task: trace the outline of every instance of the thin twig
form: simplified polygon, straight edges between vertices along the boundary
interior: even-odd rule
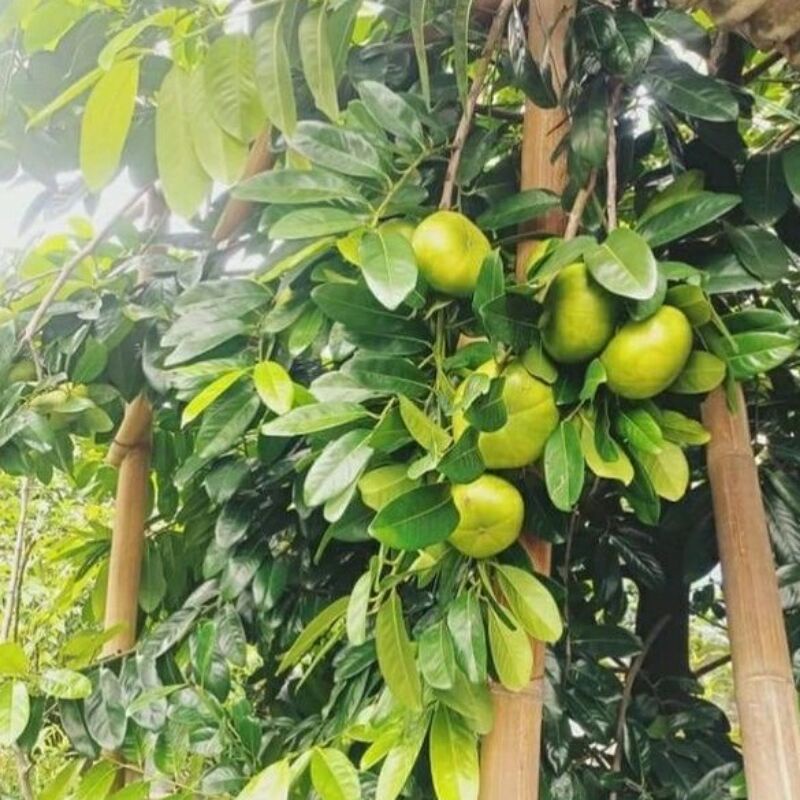
[[[18,745],[14,745],[13,749],[17,768],[19,786],[22,798],[22,800],[36,800],[30,778],[31,765],[24,751]]]
[[[149,185],[137,191],[134,195],[79,251],[62,266],[56,278],[34,312],[22,334],[22,343],[27,345],[33,355],[39,379],[42,377],[41,364],[33,344],[34,337],[48,309],[73,272],[82,261],[94,252],[97,247],[108,235],[117,222],[130,211],[149,189]]]
[[[462,115],[453,142],[451,154],[446,171],[440,207],[444,209],[451,207],[457,174],[466,141],[470,131],[478,99],[482,91],[494,52],[499,43],[515,0],[502,0],[492,22],[483,51],[476,67],[474,79],[466,99]]]
[[[669,615],[664,615],[654,626],[643,643],[642,649],[632,663],[627,675],[624,686],[618,714],[616,730],[616,745],[613,762],[613,771],[618,774],[621,770],[624,749],[623,744],[628,707],[632,699],[633,690],[636,680],[650,649],[670,619]],[[610,794],[609,800],[617,800],[617,794],[616,790]]]
[[[727,665],[731,660],[731,655],[729,654],[712,660],[700,666],[693,674],[694,678],[699,680],[699,679],[721,667]]]
[[[610,232],[618,226],[617,203],[617,150],[616,119],[624,85],[618,82],[613,89],[608,109],[608,137],[606,170],[607,174],[606,197],[607,225]]]
[[[24,566],[26,559],[26,539],[27,517],[33,482],[32,478],[26,476],[21,483],[19,498],[19,515],[17,523],[14,551],[6,598],[6,603],[0,636],[0,641],[8,641],[11,637],[14,630],[15,610],[17,606],[17,598],[21,593],[21,587],[24,577]]]
[[[741,79],[741,83],[745,85],[753,81],[785,57],[780,52],[774,52],[742,75]]]
[[[575,237],[579,228],[582,217],[589,200],[593,193],[597,178],[597,170],[592,168],[587,184],[578,191],[570,211],[564,234],[564,241],[569,241]]]

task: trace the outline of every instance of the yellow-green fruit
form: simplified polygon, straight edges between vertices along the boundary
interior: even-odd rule
[[[506,423],[496,431],[479,433],[478,446],[486,467],[493,469],[510,469],[523,467],[532,463],[542,454],[546,441],[558,424],[559,416],[552,388],[547,384],[533,377],[520,362],[513,362],[502,372],[505,379],[502,396],[505,405],[507,417]],[[458,440],[468,426],[463,412],[457,411],[453,417],[453,433]],[[496,362],[490,361],[482,365],[477,371],[495,378],[499,371]],[[461,384],[456,394],[456,404],[463,398],[465,384]]]
[[[600,352],[613,335],[616,315],[616,302],[613,296],[599,285],[591,276],[583,263],[574,263],[563,268],[552,281],[545,298],[541,330],[545,348],[551,357],[559,362],[571,364],[586,361]]]
[[[35,364],[31,359],[22,359],[13,363],[9,369],[7,377],[9,383],[26,382],[30,382],[35,380],[37,376]]]
[[[433,288],[444,293],[457,296],[468,296],[475,288],[481,266],[491,248],[488,239],[472,222],[460,213],[449,211],[438,211],[428,217],[416,227],[412,240],[412,244],[420,271]]]
[[[524,516],[524,504],[521,494],[512,484],[494,475],[485,474],[470,484],[453,485],[452,497],[460,516],[459,524],[449,538],[449,542],[462,553],[473,558],[487,558],[504,550],[516,540],[521,530]]]
[[[662,306],[655,314],[643,321],[629,322],[622,326],[606,347],[601,357],[607,376],[607,384],[611,390],[622,397],[630,399],[644,399],[652,397],[665,390],[681,373],[690,355],[692,346],[692,331],[690,323],[682,312],[672,306]]]

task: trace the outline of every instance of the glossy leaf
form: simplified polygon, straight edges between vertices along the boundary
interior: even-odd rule
[[[545,477],[548,494],[555,506],[564,511],[570,511],[579,498],[583,487],[585,473],[583,456],[579,436],[574,426],[568,421],[562,421],[547,440],[544,457]]]
[[[438,800],[477,800],[480,780],[478,758],[477,740],[475,734],[466,727],[461,719],[446,707],[440,705],[434,713],[430,736],[430,759],[433,784]]]
[[[753,221],[760,224],[770,224],[776,222],[790,208],[792,196],[787,185],[780,153],[766,153],[755,155],[748,160],[742,172],[740,185],[744,210]]]
[[[291,140],[292,146],[300,153],[317,165],[335,172],[353,176],[383,180],[384,173],[378,152],[369,140],[361,134],[321,122],[305,121],[299,124]]]
[[[735,253],[746,269],[762,281],[769,282],[777,281],[785,277],[789,267],[789,255],[781,240],[774,234],[767,230],[754,226],[743,226],[739,227],[727,226],[726,233]]]
[[[260,398],[270,411],[278,415],[289,413],[292,406],[294,397],[294,385],[289,375],[283,366],[273,361],[263,361],[255,365],[253,372],[253,381]]]
[[[360,195],[352,183],[335,173],[315,168],[304,170],[286,168],[278,170],[272,170],[261,173],[240,183],[233,191],[233,195],[241,199],[273,204],[300,205],[321,203],[332,200],[349,199],[358,199]]]
[[[686,457],[679,446],[666,440],[658,453],[639,453],[637,457],[657,494],[667,500],[676,501],[683,497],[688,487],[690,474],[689,467]]]
[[[295,664],[310,651],[319,640],[331,631],[331,627],[343,617],[346,613],[349,600],[349,596],[344,596],[328,605],[308,623],[281,660],[277,671],[282,672]]]
[[[330,120],[336,120],[339,114],[337,91],[336,76],[329,39],[327,23],[328,18],[325,5],[310,9],[303,17],[299,25],[298,37],[304,74],[313,96],[316,105]]]
[[[314,788],[322,800],[361,800],[361,788],[358,773],[348,758],[340,751],[333,748],[326,747],[314,749],[311,759],[311,777]]]
[[[669,386],[669,391],[681,394],[698,394],[707,393],[721,384],[724,379],[726,371],[726,363],[712,353],[697,350],[692,352],[686,365],[674,383]]]
[[[478,218],[477,223],[482,229],[499,229],[515,225],[535,218],[544,214],[560,205],[560,198],[546,189],[530,189],[508,197],[502,198],[494,204]]]
[[[28,693],[25,684],[19,681],[6,681],[0,685],[0,746],[10,747],[24,731],[28,723],[30,712],[30,703]]]
[[[378,612],[375,625],[375,639],[379,666],[385,681],[395,700],[412,711],[422,711],[422,689],[414,655],[414,649],[408,635],[400,597],[393,590]]]
[[[285,5],[277,14],[263,22],[257,29],[254,36],[255,54],[255,73],[262,104],[271,123],[287,136],[291,136],[297,125],[297,110],[292,81],[290,59],[286,44],[284,27]]]
[[[368,412],[359,404],[348,402],[332,402],[306,405],[298,407],[262,426],[261,431],[265,436],[288,436],[303,435],[326,430],[350,423],[368,417]]]
[[[271,765],[252,778],[241,792],[237,795],[236,800],[261,800],[265,798],[272,800],[288,800],[290,785],[290,771],[288,761],[282,760]]]
[[[369,530],[373,537],[384,544],[403,550],[418,550],[445,540],[457,527],[459,520],[459,515],[451,496],[450,486],[444,484],[435,484],[414,489],[397,497],[380,510],[370,525]]]
[[[327,445],[317,458],[307,474],[304,484],[304,501],[310,507],[319,506],[343,492],[347,487],[356,482],[363,472],[373,453],[372,448],[366,443],[370,434],[369,430],[360,429],[351,431]]]
[[[488,611],[488,625],[489,641],[493,664],[502,685],[510,691],[520,691],[530,683],[533,669],[533,654],[528,635],[512,616],[514,626],[510,628],[491,606]],[[505,616],[510,616],[506,609]]]
[[[376,231],[368,233],[362,239],[359,250],[359,261],[367,284],[374,296],[388,309],[395,310],[415,288],[418,276],[418,271],[414,252],[405,236],[398,233]]]
[[[612,293],[637,300],[646,300],[655,294],[658,282],[658,273],[656,261],[646,241],[634,231],[622,227],[610,232],[604,243],[588,251],[585,255],[585,262],[592,275],[598,282]]]
[[[428,685],[436,689],[446,690],[453,688],[456,668],[454,644],[445,621],[441,620],[424,630],[419,639],[419,663],[423,678]]]
[[[539,580],[524,570],[508,565],[497,565],[495,569],[501,588],[511,610],[528,634],[537,639],[548,642],[555,642],[562,636],[563,628],[560,613],[551,594]]]

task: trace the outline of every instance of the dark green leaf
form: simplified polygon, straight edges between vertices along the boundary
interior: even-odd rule
[[[740,227],[726,226],[726,234],[737,256],[748,271],[765,282],[775,282],[786,276],[789,266],[789,256],[785,247],[778,237],[769,231],[755,226],[744,226]]]
[[[610,233],[603,244],[589,250],[585,255],[585,262],[592,275],[598,282],[612,293],[637,300],[647,300],[653,296],[658,286],[658,271],[656,261],[647,243],[640,235],[629,229],[619,228]]]
[[[746,163],[742,173],[740,185],[744,210],[753,221],[760,224],[771,224],[783,216],[792,203],[792,196],[787,185],[780,153],[763,153],[751,157]]]
[[[736,195],[705,192],[699,192],[677,202],[650,217],[638,227],[638,231],[653,248],[683,237],[692,232],[706,225],[725,214],[740,203],[741,199]]]
[[[579,498],[582,490],[585,476],[584,461],[579,436],[573,424],[568,421],[562,421],[547,441],[544,455],[545,479],[548,493],[555,506],[563,511],[570,511]]]
[[[378,152],[368,139],[361,134],[321,122],[313,121],[302,121],[298,126],[291,140],[291,145],[304,156],[317,165],[336,172],[358,177],[378,179],[384,181],[385,177]]]
[[[455,444],[445,455],[438,464],[438,471],[453,483],[469,483],[477,479],[486,469],[478,446],[479,432],[476,428],[468,427]]]
[[[560,198],[546,189],[529,189],[518,194],[502,198],[495,203],[477,219],[477,224],[484,229],[499,229],[515,225],[528,220],[533,219],[560,205]]]

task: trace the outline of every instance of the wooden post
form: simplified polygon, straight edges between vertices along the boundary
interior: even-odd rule
[[[753,455],[745,402],[741,388],[737,386],[735,411],[728,410],[724,391],[720,388],[711,393],[703,405],[703,421],[712,435],[707,450],[708,475],[712,494],[727,611],[735,693],[741,728],[748,796],[756,800],[793,800],[800,797],[800,718],[774,564],[756,466]]]
[[[545,659],[545,644],[534,641],[534,665],[531,683],[521,692],[510,692],[498,685],[493,686],[494,727],[482,742],[480,768],[480,800],[538,800]],[[565,114],[561,108],[543,109],[528,102],[525,111],[522,145],[521,189],[547,188],[561,195],[567,184],[566,156],[552,157],[565,131]],[[576,0],[529,0],[529,45],[538,64],[549,56],[552,65],[555,88],[559,90],[565,79],[564,46],[568,23],[574,11]],[[529,532],[523,534],[521,541],[536,571],[549,575],[551,567],[551,545]],[[562,234],[566,225],[566,214],[558,209],[538,220],[531,233]],[[517,255],[517,278],[524,281],[527,261],[533,241],[520,243]]]

